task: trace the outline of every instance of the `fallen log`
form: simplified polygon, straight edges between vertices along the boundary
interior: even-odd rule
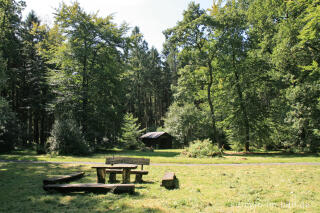
[[[65,183],[72,181],[77,180],[83,177],[84,176],[84,172],[77,172],[79,173],[75,173],[67,175],[60,176],[44,179],[43,182],[44,185],[50,184]]]
[[[168,189],[173,189],[178,187],[176,181],[177,183],[177,177],[176,179],[175,173],[171,172],[166,172],[162,179],[161,187],[162,186]]]
[[[53,184],[45,185],[44,184],[43,189],[47,191],[55,191],[63,193],[76,192],[85,192],[104,193],[111,192],[116,194],[125,193],[134,193],[135,188],[134,184],[111,184],[91,183],[85,183],[83,184]]]

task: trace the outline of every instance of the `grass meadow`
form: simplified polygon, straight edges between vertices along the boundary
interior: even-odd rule
[[[33,151],[16,151],[10,154],[1,154],[0,159],[7,160],[29,160],[33,161],[76,162],[93,162],[104,163],[106,157],[115,156],[122,156],[137,157],[150,158],[152,163],[164,163],[187,164],[223,164],[262,163],[285,163],[308,162],[320,162],[320,158],[318,154],[296,154],[286,153],[278,151],[265,153],[266,152],[243,153],[239,153],[230,151],[226,151],[223,157],[205,158],[187,158],[180,155],[182,149],[169,149],[167,150],[156,150],[153,152],[127,151],[117,150],[112,150],[102,151],[93,155],[84,157],[74,156],[58,156],[42,155],[38,155]]]
[[[120,152],[116,154],[130,156],[149,157],[153,163],[180,163],[221,163],[221,165],[194,165],[190,166],[182,165],[151,165],[144,168],[150,172],[144,177],[145,183],[136,185],[135,194],[131,195],[127,194],[118,195],[114,194],[72,193],[68,194],[48,193],[42,189],[42,180],[47,177],[79,171],[85,171],[85,177],[75,182],[80,183],[96,182],[96,172],[90,165],[80,164],[19,163],[5,162],[0,162],[0,212],[112,212],[116,213],[125,212],[139,212],[143,213],[152,212],[160,213],[165,212],[246,212],[319,212],[320,206],[320,166],[310,165],[222,165],[227,162],[247,162],[251,163],[264,162],[276,162],[281,159],[286,162],[307,162],[318,162],[317,156],[294,155],[281,157],[281,154],[274,153],[267,157],[262,156],[267,154],[239,155],[224,159],[187,159],[183,162],[181,157],[175,154],[177,151],[167,151],[144,154],[136,152]],[[160,186],[162,176],[167,171],[174,171],[179,181],[179,189],[168,190]],[[31,153],[17,153],[12,155],[0,155],[0,159],[46,160],[45,156],[38,156]],[[57,157],[51,158],[47,156],[48,160],[53,161],[60,160],[102,162],[105,154],[98,154],[88,158],[65,157],[61,158]],[[238,158],[248,158],[245,160],[238,160]],[[166,157],[168,161],[162,160]]]

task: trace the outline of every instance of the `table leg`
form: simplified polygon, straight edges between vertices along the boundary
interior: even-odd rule
[[[111,183],[115,183],[116,181],[116,173],[115,172],[111,172],[109,176],[109,182]]]
[[[106,176],[105,168],[96,168],[97,170],[97,183],[101,183],[105,184],[105,174]]]
[[[123,181],[124,185],[126,183],[130,183],[130,169],[123,168],[125,169],[123,169],[123,175],[122,173],[123,179],[122,183]]]

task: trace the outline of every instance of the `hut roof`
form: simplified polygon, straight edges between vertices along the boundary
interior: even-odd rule
[[[154,139],[158,138],[163,135],[165,134],[169,134],[165,132],[149,132],[145,134],[140,137],[141,139],[144,138]]]

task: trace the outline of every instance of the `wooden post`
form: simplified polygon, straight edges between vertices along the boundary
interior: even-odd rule
[[[142,174],[136,174],[135,182],[138,183],[142,183]]]
[[[97,183],[103,183],[104,185],[105,181],[105,174],[106,176],[105,168],[96,168],[97,172]]]
[[[123,171],[123,181],[121,181],[125,184],[126,183],[130,183],[130,169],[128,169],[124,168]]]
[[[116,181],[116,173],[115,172],[111,172],[109,176],[109,182],[111,183],[115,183]]]

